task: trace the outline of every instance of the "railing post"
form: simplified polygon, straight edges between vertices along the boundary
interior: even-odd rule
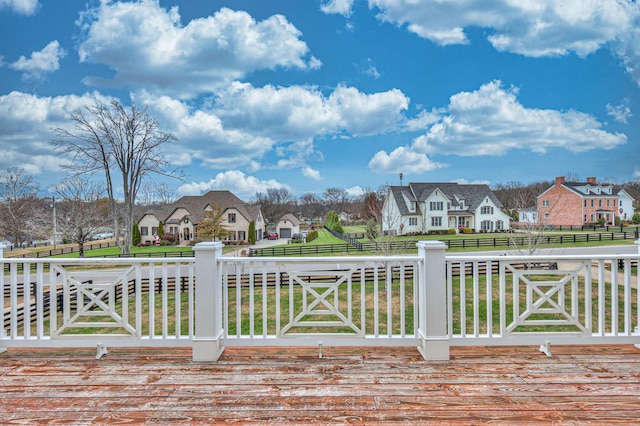
[[[222,317],[223,311],[223,304],[222,284],[218,277],[218,259],[222,257],[222,250],[223,244],[219,242],[204,242],[194,245],[195,265],[195,334],[192,346],[192,361],[217,361],[224,350],[222,339],[224,334]]]
[[[450,360],[449,341],[447,322],[446,266],[445,252],[446,244],[439,241],[418,241],[418,255],[422,258],[422,264],[419,276],[418,293],[419,313],[418,324],[418,336],[420,345],[418,349],[425,360]]]

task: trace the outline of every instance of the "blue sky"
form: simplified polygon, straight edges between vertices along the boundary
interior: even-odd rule
[[[569,174],[619,182],[640,179],[640,3],[628,0],[448,0],[270,0],[194,1],[0,0],[0,169],[21,166],[45,188],[63,177],[62,165],[66,160],[51,150],[51,128],[70,126],[68,115],[76,109],[115,97],[125,104],[144,105],[179,141],[166,148],[167,159],[184,168],[187,181],[164,180],[179,195],[199,194],[212,189],[228,189],[247,200],[271,187],[286,187],[295,195],[338,187],[358,196],[364,189],[399,183],[400,172],[406,182],[527,183]]]

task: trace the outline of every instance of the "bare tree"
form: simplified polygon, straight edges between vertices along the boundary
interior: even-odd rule
[[[128,109],[113,98],[109,105],[98,103],[72,113],[70,119],[75,125],[73,130],[58,128],[54,129],[57,139],[53,141],[59,151],[74,162],[68,166],[74,176],[104,172],[108,197],[110,201],[116,239],[123,254],[128,255],[130,251],[135,201],[144,179],[153,174],[177,177],[179,171],[169,169],[170,165],[163,156],[163,145],[175,141],[176,137],[172,133],[160,130],[158,121],[148,114],[146,108],[141,109],[132,104]],[[118,214],[114,214],[118,196],[123,196],[123,222],[124,242],[119,239],[121,228]],[[120,183],[121,189],[115,188]]]
[[[286,188],[268,188],[266,194],[262,193],[256,193],[256,204],[259,204],[264,215],[268,222],[273,223],[279,219],[290,210],[291,204],[294,200],[292,193]]]
[[[320,200],[314,193],[308,192],[301,195],[298,201],[301,212],[303,216],[309,219],[312,219],[319,216],[321,209]]]
[[[0,172],[0,235],[6,238],[10,238],[14,245],[19,246],[28,239],[32,225],[32,214],[36,203],[38,188],[34,181],[32,176],[26,173],[22,168],[12,167]]]
[[[60,200],[57,204],[57,228],[62,232],[63,238],[77,244],[80,258],[84,256],[84,244],[89,241],[94,233],[108,222],[109,215],[108,206],[101,202],[103,196],[105,192],[104,186],[79,177],[65,179],[59,184],[54,187],[56,198]]]
[[[323,194],[323,199],[326,207],[330,210],[337,211],[335,212],[339,213],[345,212],[347,205],[349,201],[347,191],[343,189],[333,187],[325,190]]]

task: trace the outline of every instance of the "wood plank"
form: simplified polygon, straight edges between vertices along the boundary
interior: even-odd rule
[[[102,360],[95,360],[95,351],[84,349],[10,349],[0,356],[0,413],[3,422],[28,423],[113,424],[118,423],[205,423],[246,422],[283,424],[405,422],[430,423],[565,423],[631,423],[640,418],[640,351],[631,345],[588,347],[553,347],[554,356],[549,358],[530,347],[453,347],[449,362],[424,362],[414,348],[323,348],[324,357],[319,359],[316,348],[228,348],[218,363],[192,362],[190,348],[112,349]]]

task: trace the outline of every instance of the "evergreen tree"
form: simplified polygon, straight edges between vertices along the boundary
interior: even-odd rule
[[[131,242],[133,246],[136,246],[141,243],[141,236],[138,225],[134,223],[132,231],[132,237]]]

